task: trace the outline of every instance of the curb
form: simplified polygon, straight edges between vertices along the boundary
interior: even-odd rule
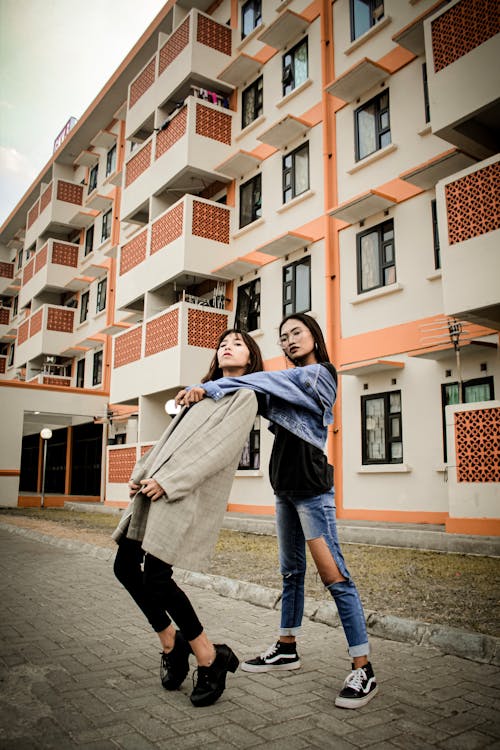
[[[500,666],[500,638],[429,623],[386,615],[367,610],[367,630],[370,635],[390,640],[435,648],[444,654],[449,654],[476,662]],[[189,585],[212,591],[222,596],[239,600],[269,609],[278,609],[282,593],[278,590],[239,580],[176,568],[177,580]],[[115,550],[69,539],[56,537],[33,530],[0,522],[0,528],[14,534],[62,548],[83,553],[104,561],[114,560]],[[312,621],[317,622],[333,627],[340,627],[340,622],[334,602],[315,600],[306,596],[304,615]]]

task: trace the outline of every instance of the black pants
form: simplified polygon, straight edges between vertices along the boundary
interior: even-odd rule
[[[177,585],[172,577],[173,571],[172,566],[149,554],[145,554],[140,542],[123,537],[120,541],[114,564],[114,574],[130,594],[148,620],[155,632],[160,632],[174,621],[189,642],[201,634],[203,628],[188,597]]]

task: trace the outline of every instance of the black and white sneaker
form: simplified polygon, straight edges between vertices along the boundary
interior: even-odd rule
[[[297,669],[301,666],[295,643],[284,643],[279,640],[258,657],[246,661],[241,664],[241,670],[249,672],[261,672],[287,670],[293,670]]]
[[[355,669],[353,663],[352,671],[345,680],[343,687],[335,701],[335,705],[342,708],[355,709],[365,705],[378,693],[378,688],[371,663],[369,661],[365,666]]]

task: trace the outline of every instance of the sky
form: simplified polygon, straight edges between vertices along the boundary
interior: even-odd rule
[[[0,226],[7,217],[52,155],[54,140],[70,117],[80,117],[163,6],[166,0],[0,0]]]

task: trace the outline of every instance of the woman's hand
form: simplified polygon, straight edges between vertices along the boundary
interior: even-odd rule
[[[200,401],[206,397],[206,391],[201,387],[194,387],[189,390],[184,389],[180,391],[175,398],[176,405],[189,406]]]
[[[142,485],[142,493],[150,498],[154,502],[161,498],[165,493],[162,487],[152,478],[140,480],[140,484]]]
[[[141,488],[139,484],[137,484],[131,480],[130,480],[128,484],[129,490],[129,497],[132,498]]]

